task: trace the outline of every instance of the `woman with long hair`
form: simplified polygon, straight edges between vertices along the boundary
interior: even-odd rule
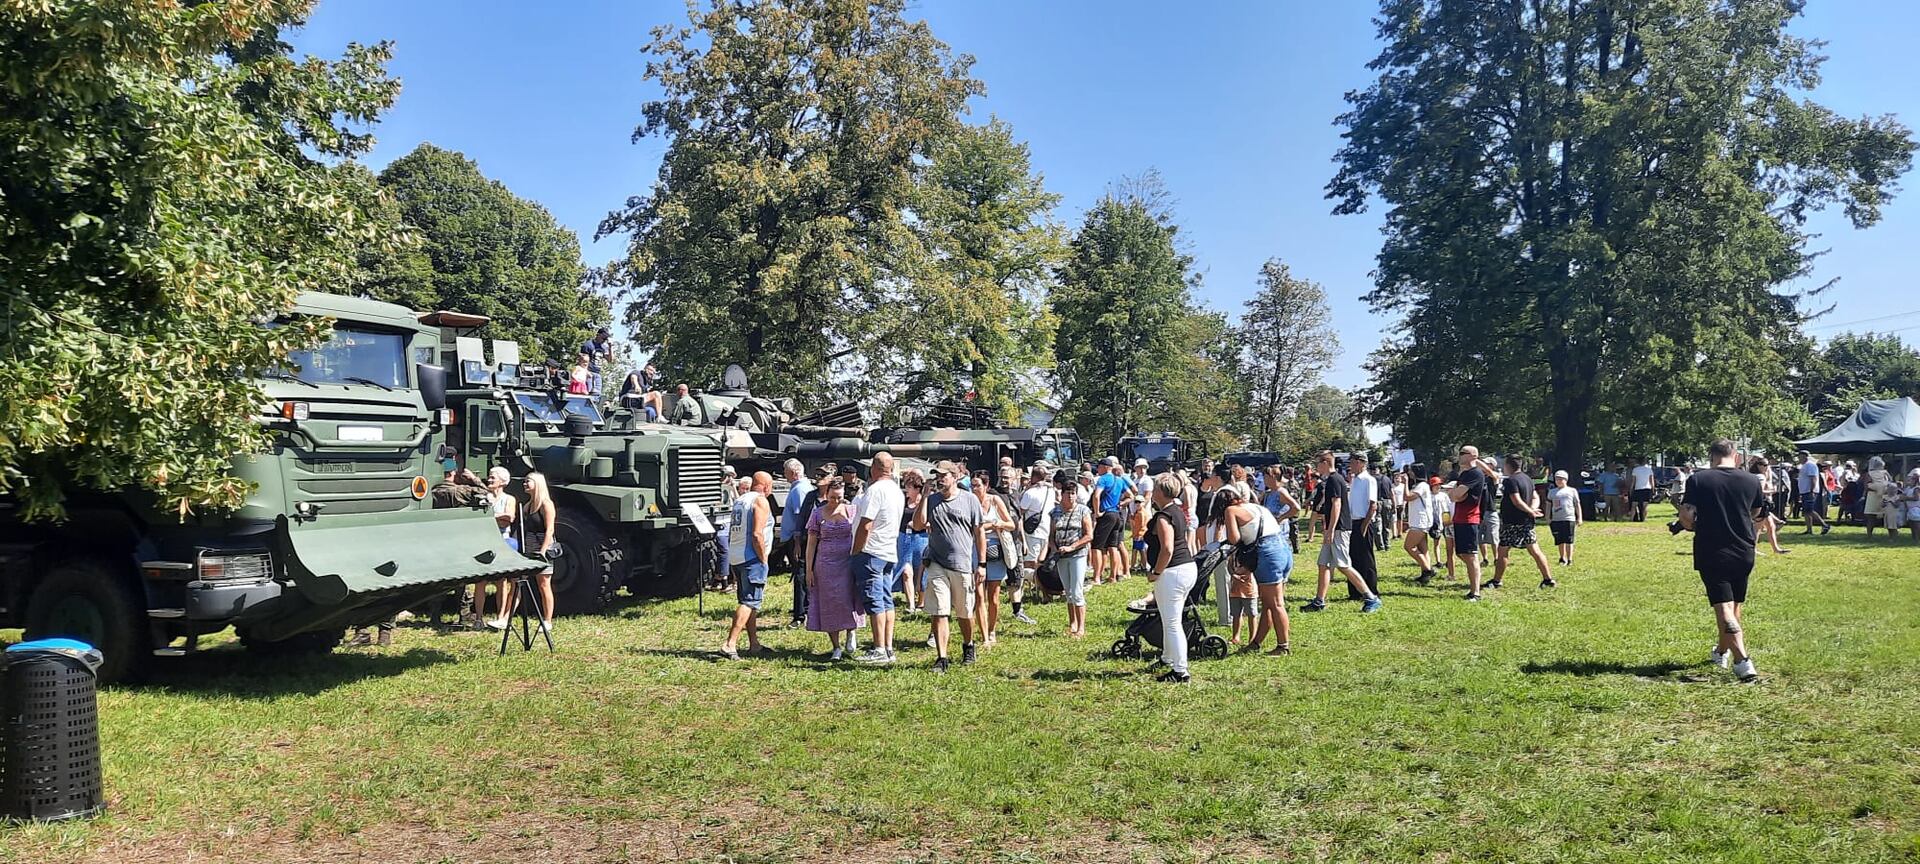
[[[1759,517],[1754,521],[1758,534],[1764,534],[1769,540],[1772,551],[1776,554],[1787,554],[1790,550],[1783,548],[1779,543],[1777,529],[1783,523],[1782,515],[1776,511],[1774,473],[1770,470],[1769,461],[1763,456],[1754,456],[1749,463],[1749,471],[1757,475],[1761,483],[1763,498],[1763,503]]]
[[[904,502],[902,524],[896,544],[897,558],[897,579],[895,590],[906,595],[905,610],[919,609],[918,595],[924,582],[923,564],[928,544],[928,532],[911,530],[912,518],[924,504],[926,496],[926,476],[919,468],[908,468],[900,473],[899,482]]]
[[[984,589],[976,594],[973,613],[975,624],[982,633],[982,644],[990,646],[997,644],[997,626],[1000,608],[1000,591],[1010,574],[1005,559],[1009,554],[1018,555],[1009,545],[1010,533],[1018,528],[1018,524],[1001,497],[993,492],[990,474],[984,470],[974,473],[971,489],[980,502],[987,541],[987,560],[983,563],[987,570]]]
[[[520,549],[527,557],[549,562],[534,578],[534,587],[537,592],[542,631],[550,633],[552,628],[553,604],[552,578],[554,573],[549,556],[555,542],[556,509],[545,476],[538,472],[531,472],[523,480],[527,500],[519,506],[518,526],[521,530]],[[507,583],[500,618],[489,624],[496,629],[505,629],[518,600],[512,583]]]

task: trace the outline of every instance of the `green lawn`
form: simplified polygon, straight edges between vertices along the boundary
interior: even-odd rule
[[[1478,605],[1461,603],[1459,587],[1416,589],[1404,555],[1383,556],[1384,613],[1362,617],[1354,604],[1295,618],[1294,656],[1195,661],[1191,686],[1157,685],[1137,664],[1096,656],[1120,632],[1142,580],[1093,591],[1088,640],[1065,640],[1061,605],[1037,606],[1038,628],[1015,627],[977,666],[933,675],[922,617],[902,623],[902,666],[877,670],[822,662],[823,637],[782,628],[768,636],[778,658],[734,664],[711,660],[731,602],[712,594],[703,618],[691,600],[631,606],[610,617],[562,621],[559,652],[494,657],[495,638],[406,626],[394,648],[276,664],[225,647],[166,667],[156,682],[102,695],[109,815],[90,823],[3,829],[2,861],[1070,861],[1920,861],[1920,546],[1866,541],[1857,529],[1790,541],[1790,557],[1762,556],[1747,625],[1764,681],[1744,686],[1704,662],[1713,638],[1708,610],[1680,541],[1654,522],[1586,527],[1575,567],[1548,593],[1524,570]],[[769,592],[771,617],[785,620],[784,581]],[[1288,587],[1294,605],[1310,591],[1310,572]]]

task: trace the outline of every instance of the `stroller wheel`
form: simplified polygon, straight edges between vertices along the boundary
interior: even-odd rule
[[[1205,638],[1201,643],[1201,648],[1205,655],[1217,659],[1225,658],[1229,652],[1228,642],[1223,638],[1216,635],[1212,635]]]
[[[1116,659],[1128,659],[1137,658],[1140,654],[1140,648],[1137,642],[1126,638],[1122,638],[1113,643],[1110,649],[1110,655]]]

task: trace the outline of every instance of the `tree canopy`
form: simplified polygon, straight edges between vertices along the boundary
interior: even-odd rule
[[[1403,335],[1372,359],[1371,417],[1392,424],[1415,447],[1472,440],[1517,450],[1549,445],[1560,464],[1577,464],[1601,451],[1694,449],[1712,434],[1776,432],[1805,419],[1779,385],[1786,375],[1785,345],[1803,318],[1798,297],[1781,286],[1809,269],[1804,220],[1812,210],[1839,205],[1855,226],[1873,225],[1912,157],[1909,131],[1890,117],[1847,119],[1796,95],[1818,83],[1817,45],[1786,31],[1802,5],[1794,0],[1718,3],[1707,0],[1383,0],[1377,28],[1386,45],[1372,65],[1378,81],[1351,96],[1339,172],[1328,187],[1340,213],[1360,212],[1375,195],[1388,207],[1372,305],[1404,317]]]
[[[1799,431],[1810,435],[1825,431],[1848,419],[1863,400],[1908,397],[1920,400],[1920,351],[1908,346],[1896,335],[1842,333],[1810,351],[1793,377],[1792,391],[1813,422]]]
[[[972,58],[954,55],[922,23],[904,20],[904,0],[717,0],[690,11],[690,26],[655,29],[646,74],[664,93],[646,106],[636,137],[661,136],[667,147],[654,188],[603,220],[599,235],[628,234],[630,254],[611,269],[614,279],[631,290],[626,312],[641,347],[657,349],[655,362],[667,377],[699,384],[715,380],[728,363],[740,363],[761,392],[806,398],[829,387],[834,359],[864,360],[867,345],[892,317],[914,313],[891,302],[900,295],[889,284],[926,272],[928,250],[906,216],[917,195],[916,181],[942,141],[958,132],[967,100],[982,88],[969,74]]]
[[[489,335],[519,342],[526,363],[550,359],[566,363],[596,327],[608,323],[608,303],[589,286],[577,236],[538,204],[516,196],[498,181],[485,177],[475,163],[459,153],[424,144],[390,164],[377,177],[403,223],[412,230],[420,241],[369,260],[367,289],[373,297],[420,310],[444,309],[490,316]]]
[[[1294,413],[1306,391],[1316,386],[1338,352],[1338,338],[1331,326],[1331,312],[1324,289],[1316,283],[1294,277],[1286,264],[1275,257],[1262,264],[1259,289],[1246,303],[1234,335],[1243,349],[1242,363],[1247,371],[1253,446],[1260,451],[1271,450],[1283,426]]]
[[[330,164],[366,150],[370,139],[357,130],[391,104],[399,85],[385,74],[388,46],[349,46],[340,61],[294,60],[278,32],[303,21],[309,2],[127,3],[60,0],[0,6],[0,198],[0,276],[7,310],[0,320],[0,488],[17,495],[30,516],[57,515],[73,487],[142,487],[170,508],[237,504],[247,490],[226,471],[232,457],[264,447],[259,389],[247,378],[323,335],[319,326],[260,327],[290,309],[297,293],[351,283],[360,251],[391,239],[393,229],[368,210],[364,177]]]

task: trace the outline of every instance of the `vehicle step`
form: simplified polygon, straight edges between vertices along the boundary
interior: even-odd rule
[[[185,608],[154,608],[147,610],[150,618],[172,619],[185,618]]]
[[[189,652],[186,648],[166,647],[164,648],[153,649],[152,655],[158,657],[177,657],[186,656]]]

